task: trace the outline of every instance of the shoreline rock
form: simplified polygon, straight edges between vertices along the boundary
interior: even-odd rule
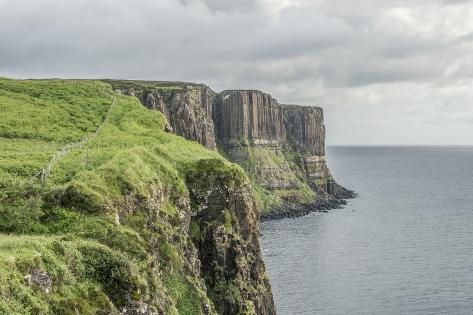
[[[342,189],[344,190],[339,191],[337,196],[329,198],[325,200],[319,200],[313,203],[309,204],[304,204],[296,205],[291,203],[287,203],[280,207],[271,209],[266,212],[262,212],[260,215],[260,223],[279,220],[289,218],[293,218],[291,219],[302,217],[314,212],[327,212],[328,210],[341,209],[346,205],[348,200],[356,198],[357,194],[353,191],[346,189]]]

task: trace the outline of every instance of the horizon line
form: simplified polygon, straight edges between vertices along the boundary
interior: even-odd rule
[[[330,147],[473,147],[473,144],[328,144],[325,146]]]

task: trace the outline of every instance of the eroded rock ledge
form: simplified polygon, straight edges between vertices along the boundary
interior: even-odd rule
[[[168,130],[187,139],[196,141],[210,149],[217,150],[228,159],[238,164],[246,171],[252,182],[262,220],[301,216],[310,212],[338,208],[346,204],[345,199],[354,197],[354,193],[339,185],[334,179],[327,166],[325,156],[325,131],[323,109],[315,106],[284,105],[277,102],[271,95],[255,90],[226,90],[218,94],[202,84],[174,82],[112,81],[106,81],[120,92],[138,97],[147,108],[159,110],[165,115],[169,122]]]

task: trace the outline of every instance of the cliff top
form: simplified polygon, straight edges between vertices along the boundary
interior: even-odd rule
[[[129,87],[140,88],[151,88],[173,90],[180,90],[191,89],[199,87],[204,87],[208,88],[205,84],[201,83],[196,83],[180,81],[164,81],[142,80],[132,80],[110,79],[101,79],[101,81],[110,84],[114,89],[131,88]]]
[[[136,88],[152,88],[168,90],[182,90],[191,89],[199,87],[203,87],[215,92],[205,84],[201,83],[197,83],[181,81],[164,81],[142,80],[132,80],[110,79],[102,79],[101,81],[111,84],[114,89],[120,89],[133,87]],[[292,104],[287,104],[279,103],[271,94],[255,89],[226,89],[217,93],[222,94],[236,92],[255,93],[259,93],[267,96],[273,99],[278,105],[283,106],[289,108],[298,108],[302,109],[307,108],[315,108],[318,110],[323,111],[323,108],[319,106],[306,105]]]
[[[323,111],[323,108],[319,106],[311,105],[307,105],[289,104],[281,104],[279,105],[283,106],[287,108],[298,109],[308,109],[306,108],[314,109],[318,110]]]

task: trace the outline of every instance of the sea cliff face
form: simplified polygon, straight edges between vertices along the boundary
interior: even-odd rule
[[[113,87],[102,82],[82,80],[20,80],[0,79],[0,89],[6,110],[0,120],[1,156],[4,161],[0,168],[0,314],[98,314],[275,314],[273,299],[259,244],[259,219],[293,216],[340,205],[349,192],[335,183],[325,163],[323,113],[320,108],[278,104],[270,95],[257,91],[225,91],[217,94],[204,85],[172,82],[108,81]],[[45,120],[51,122],[38,129],[38,123]]]
[[[218,94],[214,114],[214,118],[218,147],[229,159],[243,166],[255,183],[262,189],[259,194],[263,209],[269,210],[262,212],[262,218],[274,218],[301,215],[311,211],[340,206],[343,202],[343,197],[350,197],[351,192],[336,184],[326,164],[325,155],[325,130],[322,108],[313,106],[281,105],[268,94],[253,90],[230,90]]]
[[[196,141],[210,149],[218,150],[225,157],[243,167],[251,180],[263,220],[304,215],[310,212],[339,207],[345,203],[344,199],[353,197],[354,193],[337,184],[327,167],[325,155],[325,130],[323,109],[319,107],[280,104],[271,95],[255,90],[229,90],[218,93],[201,84],[170,82],[108,81],[116,89],[128,95],[136,95],[146,107],[162,111],[169,121],[169,130],[187,139]]]

